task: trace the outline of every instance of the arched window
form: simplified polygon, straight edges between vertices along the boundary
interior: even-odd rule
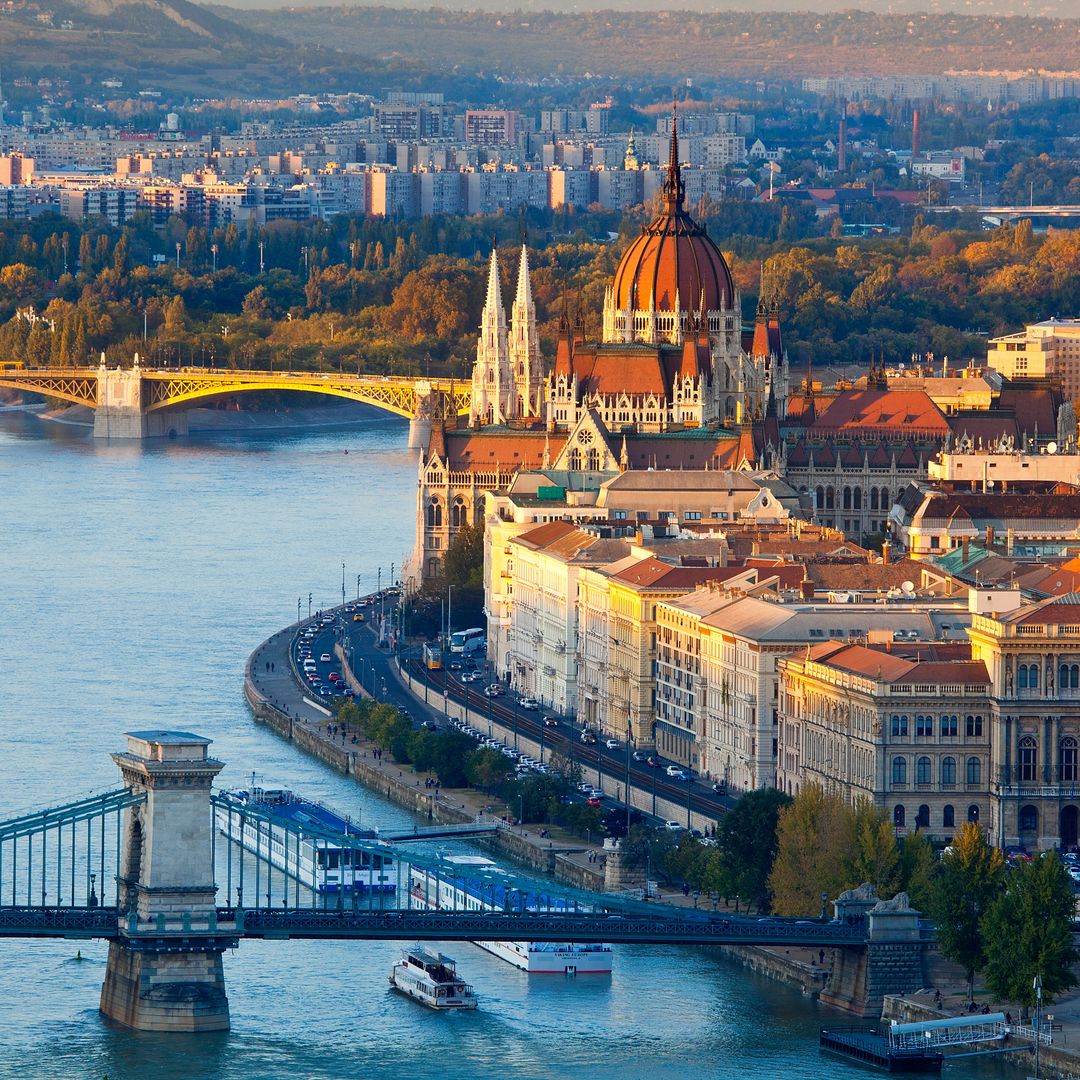
[[[907,765],[906,758],[899,756],[895,756],[892,761],[892,783],[896,786],[905,786],[907,782]]]
[[[442,507],[440,502],[437,497],[433,497],[431,500],[427,510],[427,523],[429,528],[440,528],[443,522]]]
[[[966,716],[966,733],[967,737],[982,737],[982,732],[983,724],[981,715],[969,715]]]
[[[463,498],[459,495],[451,508],[451,526],[457,528],[467,524],[467,520],[466,511]]]
[[[871,488],[870,493],[870,507],[871,511],[877,511],[879,508],[879,494],[877,488]]]
[[[904,827],[906,822],[906,816],[905,807],[901,804],[897,804],[894,809],[894,825],[897,827]]]
[[[1018,689],[1037,689],[1039,685],[1039,664],[1020,664],[1018,667]]]
[[[815,504],[817,509],[825,509],[825,494],[823,486],[818,486],[815,491]]]
[[[570,471],[582,471],[582,454],[578,449],[574,448],[569,452],[569,467]]]
[[[862,489],[857,487],[852,490],[852,509],[857,510],[862,510]]]
[[[978,805],[973,804],[968,807],[967,816],[968,823],[978,823],[980,818],[980,813]]]
[[[1072,664],[1069,669],[1069,689],[1077,689],[1080,685],[1080,665]]]
[[[1018,689],[1028,689],[1028,666],[1025,664],[1018,665],[1017,679]]]
[[[852,508],[852,489],[846,485],[843,489],[843,510],[849,510]]]
[[[1020,739],[1018,759],[1019,771],[1019,780],[1024,781],[1032,781],[1036,779],[1038,749],[1036,739],[1031,736],[1025,736]]]
[[[1061,663],[1058,669],[1058,684],[1060,689],[1076,689],[1080,684],[1080,665]]]
[[[827,486],[825,493],[825,508],[830,510],[835,509],[835,494],[832,486]]]
[[[916,828],[928,828],[930,825],[930,812],[928,804],[921,804],[916,817]]]
[[[599,471],[601,466],[600,461],[600,452],[595,448],[591,448],[587,454],[587,462],[586,467],[588,471],[594,472]]]
[[[1022,807],[1019,813],[1019,829],[1023,832],[1033,832],[1038,830],[1038,812],[1036,807],[1032,805],[1027,805]]]
[[[1066,737],[1061,740],[1059,748],[1059,779],[1064,782],[1075,782],[1078,778],[1078,757],[1077,740],[1072,737]]]
[[[942,715],[940,719],[940,732],[942,737],[956,737],[958,729],[958,715]]]
[[[950,828],[954,827],[955,821],[954,807],[951,805],[945,805],[943,808],[943,817],[942,821],[943,827]]]
[[[933,717],[929,715],[916,714],[916,737],[932,737],[934,724]]]
[[[956,763],[955,758],[948,756],[941,760],[940,771],[941,781],[941,785],[950,787],[955,786],[956,780]]]
[[[893,714],[891,718],[892,734],[895,737],[906,737],[908,734],[908,719],[907,715],[903,715]]]
[[[928,784],[932,783],[931,762],[930,757],[919,757],[917,762],[916,775],[916,784]]]
[[[966,782],[970,787],[981,783],[981,759],[973,756],[968,758],[966,764]]]

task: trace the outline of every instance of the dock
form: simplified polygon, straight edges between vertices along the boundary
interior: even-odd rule
[[[820,1030],[820,1046],[824,1050],[883,1071],[892,1072],[939,1074],[942,1068],[943,1055],[940,1051],[927,1047],[896,1047],[886,1036],[875,1030],[864,1028],[840,1028]]]

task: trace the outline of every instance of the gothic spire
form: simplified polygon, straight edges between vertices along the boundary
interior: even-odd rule
[[[522,242],[521,254],[515,301],[515,306],[522,305],[527,309],[533,308],[526,243]]]
[[[490,260],[489,276],[485,309],[502,312],[502,305],[497,252],[493,244]]]
[[[667,174],[662,186],[662,193],[669,212],[673,213],[682,210],[685,197],[685,186],[681,176],[679,160],[677,121],[677,104],[673,98],[672,107],[672,122],[669,159]]]

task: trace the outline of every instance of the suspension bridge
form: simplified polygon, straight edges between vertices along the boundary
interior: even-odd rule
[[[0,822],[0,938],[24,937],[107,940],[109,952],[100,1006],[106,1016],[133,1029],[157,1031],[227,1030],[229,1018],[222,957],[246,939],[518,940],[682,945],[767,944],[863,951],[874,941],[874,920],[836,918],[831,921],[729,916],[596,893],[509,871],[484,860],[470,872],[468,898],[434,906],[416,901],[415,872],[437,882],[462,881],[461,859],[417,845],[412,834],[392,842],[369,830],[332,828],[311,817],[286,825],[269,811],[212,785],[224,764],[209,755],[210,740],[182,731],[129,732],[126,750],[113,754],[124,785]],[[300,879],[298,850],[321,842],[350,853],[340,864],[392,867],[397,879],[382,892],[339,889],[328,893]]]
[[[94,431],[95,437],[137,439],[187,434],[187,409],[227,396],[258,391],[301,392],[335,396],[368,404],[410,420],[410,448],[425,446],[432,421],[469,413],[472,383],[465,381],[356,374],[307,372],[275,372],[192,368],[154,369],[142,367],[137,353],[132,368],[107,368],[104,361],[97,367],[36,368],[15,370],[0,367],[0,385],[94,409]]]

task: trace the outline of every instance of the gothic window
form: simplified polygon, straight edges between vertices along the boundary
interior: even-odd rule
[[[956,780],[956,763],[955,758],[949,756],[942,759],[940,768],[941,784],[944,787],[950,787],[955,786]]]
[[[843,489],[843,510],[850,510],[852,507],[852,501],[851,488],[846,486]]]
[[[570,471],[582,471],[582,454],[576,447],[569,452],[569,465]]]
[[[1066,737],[1061,740],[1059,748],[1059,779],[1064,782],[1075,782],[1078,778],[1078,757],[1077,740],[1072,737]]]
[[[857,487],[852,490],[852,509],[857,511],[862,509],[862,489]]]
[[[906,786],[907,761],[905,757],[897,756],[892,759],[892,783],[896,786]]]
[[[467,524],[467,516],[463,498],[459,495],[455,500],[454,504],[451,508],[451,526],[457,528]]]
[[[601,467],[600,454],[596,448],[589,448],[587,455],[587,470],[594,472],[599,471]]]
[[[967,737],[982,737],[983,719],[981,715],[969,715],[966,716],[966,733]]]
[[[1035,806],[1031,805],[1027,805],[1022,807],[1019,813],[1019,827],[1022,832],[1033,832],[1038,830],[1038,812]]]
[[[931,761],[929,757],[919,757],[917,762],[916,777],[916,783],[921,785],[932,783]]]
[[[523,362],[519,361],[517,368],[517,373],[519,377],[523,377],[525,373],[525,368]]]
[[[908,734],[908,719],[907,715],[901,715],[893,714],[891,718],[892,730],[893,737],[906,737]]]
[[[888,510],[891,505],[889,497],[889,493],[887,488],[882,488],[880,496],[880,506],[882,510]]]
[[[928,828],[930,824],[930,812],[928,804],[922,804],[919,808],[915,823],[917,828]]]
[[[943,808],[943,819],[942,821],[943,827],[950,828],[954,827],[955,819],[954,806],[946,804]]]
[[[958,730],[958,715],[942,715],[940,719],[940,733],[942,737],[956,737]]]
[[[973,804],[968,807],[967,816],[968,822],[977,824],[979,822],[980,814],[978,805]]]
[[[906,819],[905,808],[903,805],[897,804],[894,809],[894,825],[899,828],[904,827]]]
[[[1034,781],[1036,777],[1038,748],[1036,739],[1031,736],[1025,736],[1020,739],[1018,759],[1019,767],[1019,780],[1024,781]]]
[[[495,373],[493,369],[489,368],[487,374],[487,381],[489,385],[494,384],[495,378]]]
[[[981,760],[977,757],[968,757],[966,764],[966,783],[970,786],[981,784]]]
[[[441,504],[437,498],[433,496],[427,509],[427,524],[429,528],[440,528],[442,525],[443,517]]]
[[[819,509],[825,509],[825,495],[823,486],[818,486],[815,493],[816,501],[816,507]]]
[[[870,493],[870,507],[871,511],[877,511],[879,508],[879,494],[877,488],[871,488]]]

